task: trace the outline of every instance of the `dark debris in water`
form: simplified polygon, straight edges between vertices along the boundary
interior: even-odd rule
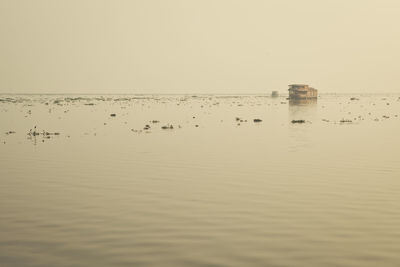
[[[41,136],[45,138],[50,138],[52,136],[57,136],[61,134],[58,132],[49,132],[44,130],[40,131],[38,131],[36,125],[32,130],[31,128],[27,134],[30,138],[31,137]]]
[[[104,116],[127,118],[119,123],[124,124],[131,123],[130,118],[131,113],[127,111],[120,111],[114,107],[117,106],[122,109],[128,109],[136,105],[145,108],[154,108],[149,103],[158,104],[168,104],[172,105],[176,104],[190,108],[211,108],[202,113],[210,115],[215,106],[238,107],[252,107],[262,105],[268,108],[279,108],[279,103],[284,104],[288,102],[263,103],[261,96],[254,101],[254,98],[247,98],[240,96],[215,96],[211,97],[202,95],[194,96],[187,95],[178,97],[162,96],[107,97],[47,97],[39,99],[16,97],[0,97],[0,104],[2,104],[0,112],[8,112],[8,103],[15,103],[24,109],[19,110],[25,118],[36,118],[42,114],[36,103],[38,102],[45,106],[46,113],[50,116],[57,116],[61,113],[68,115],[75,112],[72,107],[96,106],[96,108],[100,108],[104,104],[96,101],[108,102],[112,107],[107,110],[106,107]],[[396,119],[399,115],[391,113],[387,110],[399,104],[400,97],[383,98],[379,97],[372,100],[356,95],[357,97],[346,96],[342,102],[336,101],[336,105],[341,108],[338,112],[340,115],[335,118],[330,118],[325,114],[317,120],[329,123],[358,123],[365,120],[382,122]],[[161,120],[148,118],[134,126],[137,130],[132,129],[133,132],[144,132],[148,133],[164,130],[168,130],[182,128],[178,124],[183,122],[174,122],[175,127],[171,124],[165,124],[166,118],[160,116]],[[249,115],[240,114],[236,117],[228,115],[231,119],[214,118],[218,121],[222,122],[227,121],[231,121],[234,126],[246,125],[247,119],[242,118]],[[190,110],[187,115],[183,118],[190,127],[200,127],[198,119],[202,116]],[[34,128],[28,134],[29,138],[38,136],[47,138],[61,134],[57,132],[39,131]],[[369,112],[368,107],[376,105],[387,109],[381,113]],[[261,122],[271,122],[267,118],[259,119],[255,113],[253,122],[261,127]],[[311,123],[311,121],[301,119],[297,120],[288,119],[292,124]],[[6,135],[16,134],[14,130],[6,132],[7,128],[4,131]],[[325,105],[319,105],[320,108],[330,108],[330,102]],[[203,122],[201,127],[207,126],[207,122]],[[66,107],[71,106],[71,113]],[[356,111],[355,107],[363,110],[361,111]],[[99,124],[107,125],[106,121]],[[362,98],[361,101],[353,102],[361,99],[356,97]],[[89,110],[94,113],[94,108]],[[65,117],[57,117],[61,120]],[[158,113],[155,117],[162,115]],[[292,107],[289,101],[289,107]],[[280,107],[280,110],[286,111]],[[340,120],[343,115],[344,119]],[[56,106],[64,106],[61,108]],[[251,124],[251,116],[249,120]],[[156,127],[157,123],[161,123]],[[118,125],[107,124],[114,126]]]
[[[165,126],[160,127],[162,128],[160,129],[165,129],[163,130],[170,129],[174,129],[173,125],[169,125],[169,124]]]

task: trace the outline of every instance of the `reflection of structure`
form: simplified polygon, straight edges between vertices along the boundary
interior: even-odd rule
[[[313,98],[315,99],[289,99],[289,120],[301,120],[312,121],[315,119],[317,110],[317,99]]]
[[[289,99],[289,105],[292,106],[312,106],[318,103],[316,98],[304,99],[297,99],[293,98],[295,99]]]
[[[279,95],[278,91],[272,91],[272,92],[271,96],[274,97],[278,97]]]
[[[318,95],[318,91],[315,89],[307,85],[301,84],[291,84],[293,85],[289,85],[289,99],[316,99]]]
[[[303,150],[315,143],[315,128],[313,123],[318,121],[318,110],[317,99],[315,98],[313,99],[289,99],[288,112],[289,138],[289,149],[295,151]],[[298,121],[303,121],[306,123],[292,123],[293,120]]]

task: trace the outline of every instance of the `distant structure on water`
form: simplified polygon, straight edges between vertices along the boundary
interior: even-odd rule
[[[300,99],[316,99],[318,95],[318,91],[315,89],[304,84],[291,84],[293,85],[289,85],[289,99],[295,99],[293,100]]]
[[[272,91],[271,97],[278,97],[279,95],[278,91]]]

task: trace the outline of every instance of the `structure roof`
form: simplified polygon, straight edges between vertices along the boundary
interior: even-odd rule
[[[289,85],[291,87],[295,87],[300,86],[298,87],[302,86],[300,87],[309,86],[306,84],[293,84]]]

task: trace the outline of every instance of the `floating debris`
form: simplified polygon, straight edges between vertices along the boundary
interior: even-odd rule
[[[340,123],[351,123],[354,121],[347,119],[344,119],[340,120]]]
[[[169,124],[165,126],[160,127],[162,128],[160,129],[165,129],[163,130],[169,129],[173,129],[174,128],[173,125],[169,125]]]
[[[53,136],[57,136],[61,134],[58,132],[48,132],[44,130],[42,132],[38,132],[37,129],[36,125],[33,130],[31,128],[30,130],[27,134],[28,136],[33,137],[41,135],[42,136],[45,138],[50,138],[50,136],[55,135]]]
[[[91,100],[88,98],[78,97],[74,98],[68,97],[64,99],[64,100],[68,102],[74,101],[87,100]]]
[[[112,113],[114,114],[110,114],[111,117],[116,117],[116,114]]]
[[[294,124],[297,123],[304,123],[307,121],[303,120],[293,120],[290,122]]]
[[[256,123],[262,122],[262,120],[260,119],[254,119],[253,121]]]
[[[359,99],[355,97],[353,97],[351,98],[349,99],[353,101],[355,100],[359,100]]]
[[[42,134],[43,135],[47,136],[52,135],[60,135],[60,133],[56,132],[52,133],[43,131]]]
[[[17,103],[17,100],[12,98],[10,98],[6,97],[8,98],[0,98],[0,102]]]
[[[9,131],[5,133],[6,135],[15,134],[17,132],[13,131]]]

